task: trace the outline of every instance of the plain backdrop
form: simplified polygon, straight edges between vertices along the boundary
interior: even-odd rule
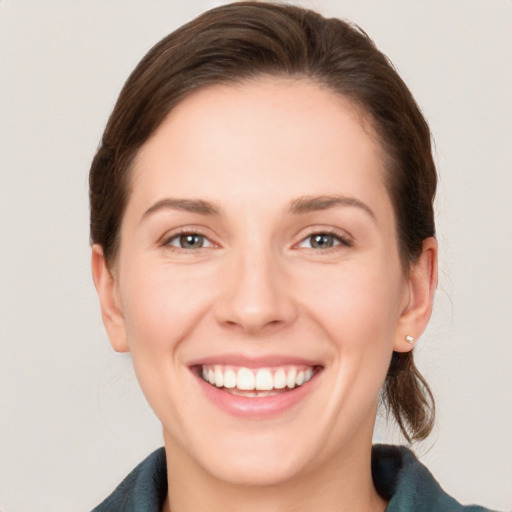
[[[103,329],[89,267],[87,171],[110,111],[125,78],[146,51],[163,36],[209,7],[222,3],[209,0],[174,1],[170,0],[0,0],[0,511],[5,512],[87,511],[105,497],[135,464],[162,443],[160,427],[143,398],[131,370],[129,356],[112,352]],[[512,103],[512,2],[508,0],[432,0],[425,2],[406,0],[314,0],[302,3],[326,14],[349,18],[362,26],[391,58],[427,116],[435,138],[440,187],[436,205],[441,271],[433,321],[417,347],[418,363],[437,397],[438,419],[433,435],[414,448],[446,490],[463,503],[479,502],[504,511],[512,509]],[[397,440],[396,430],[379,422],[375,440]]]

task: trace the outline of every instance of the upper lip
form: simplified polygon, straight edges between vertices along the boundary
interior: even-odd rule
[[[250,356],[234,353],[221,354],[194,359],[187,364],[191,367],[195,366],[216,365],[225,365],[252,368],[274,367],[287,365],[306,366],[322,366],[322,364],[317,360],[282,354],[259,356]]]

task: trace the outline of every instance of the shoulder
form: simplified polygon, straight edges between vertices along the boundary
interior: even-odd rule
[[[165,451],[164,448],[160,448],[151,454],[136,467],[118,486],[111,495],[95,508],[91,512],[159,512],[164,501],[167,491],[167,477]]]
[[[403,446],[381,445],[374,445],[372,453],[372,474],[377,491],[390,502],[385,512],[493,512],[480,506],[464,506],[444,492],[427,468],[421,464],[411,450]]]

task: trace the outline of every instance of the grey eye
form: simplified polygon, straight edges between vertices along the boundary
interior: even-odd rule
[[[186,234],[180,236],[179,240],[181,248],[198,248],[203,247],[204,241],[204,237],[200,235],[194,234]]]
[[[302,246],[309,247],[316,249],[330,248],[340,244],[338,237],[334,235],[326,233],[319,233],[308,236],[304,241]]]
[[[169,245],[183,249],[197,249],[207,247],[211,245],[209,241],[205,236],[195,233],[184,233],[174,237],[168,242],[168,246]]]

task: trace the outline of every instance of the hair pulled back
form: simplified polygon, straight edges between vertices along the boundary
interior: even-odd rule
[[[352,101],[370,119],[385,159],[385,181],[393,206],[397,224],[399,250],[405,272],[421,255],[423,240],[435,234],[433,207],[437,178],[432,156],[430,130],[412,95],[389,61],[360,28],[339,19],[326,19],[316,12],[293,6],[259,2],[237,2],[212,9],[167,36],[149,51],[126,81],[110,117],[90,170],[90,220],[91,242],[101,245],[108,263],[113,264],[118,250],[120,226],[130,192],[130,169],[138,151],[157,129],[175,105],[194,91],[209,85],[235,83],[261,76],[308,78]],[[425,438],[431,431],[434,418],[434,399],[427,384],[414,365],[412,353],[394,352],[383,389],[384,402],[408,440]]]

